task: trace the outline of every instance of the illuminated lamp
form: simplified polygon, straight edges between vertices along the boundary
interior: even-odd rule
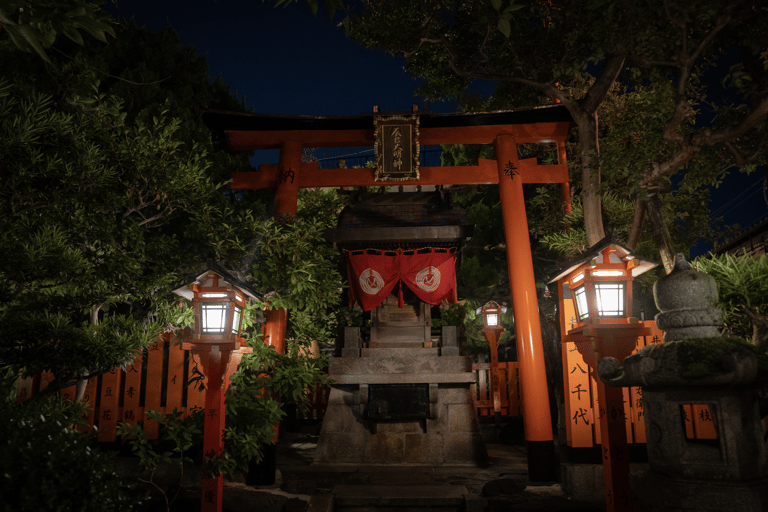
[[[490,301],[476,310],[476,314],[483,314],[484,329],[489,329],[503,331],[503,328],[501,324],[501,316],[506,312],[507,308],[498,304],[494,301]]]

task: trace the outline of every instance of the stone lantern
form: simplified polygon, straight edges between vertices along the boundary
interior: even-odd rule
[[[758,408],[758,376],[756,355],[745,342],[719,337],[718,327],[721,321],[721,311],[715,307],[718,299],[716,283],[711,276],[691,269],[682,254],[677,254],[673,271],[654,284],[654,296],[660,312],[656,317],[657,326],[665,330],[665,343],[647,346],[623,361],[623,365],[611,357],[601,360],[598,367],[599,378],[608,386],[642,386],[649,464],[649,470],[632,477],[631,485],[635,498],[635,511],[677,510],[758,512],[768,510],[768,466]],[[706,407],[714,425],[717,439],[696,439],[686,432],[686,409],[692,406]]]

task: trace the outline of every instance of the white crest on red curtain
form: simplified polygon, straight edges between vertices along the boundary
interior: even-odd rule
[[[430,266],[420,271],[416,276],[415,280],[418,287],[427,292],[433,292],[439,287],[440,283],[441,275],[438,269],[432,266]]]
[[[359,282],[362,289],[366,294],[375,295],[383,288],[384,282],[380,274],[371,268],[368,268],[361,273],[359,277]]]

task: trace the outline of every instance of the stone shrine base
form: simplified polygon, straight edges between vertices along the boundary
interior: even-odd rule
[[[469,358],[458,356],[417,355],[415,350],[408,353],[381,357],[339,358],[331,361],[330,376],[334,381],[314,458],[314,464],[431,465],[480,465],[486,463],[487,455],[470,394],[470,384],[474,379]],[[429,384],[429,416],[425,419],[410,421],[375,421],[368,417],[368,384],[407,384],[411,383]]]

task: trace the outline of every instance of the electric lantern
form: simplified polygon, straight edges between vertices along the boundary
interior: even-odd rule
[[[174,291],[177,294],[192,301],[194,312],[194,336],[185,345],[208,345],[229,346],[234,349],[244,344],[241,337],[243,313],[247,300],[257,298],[256,293],[251,291],[222,269],[210,269],[199,276],[193,282]]]

